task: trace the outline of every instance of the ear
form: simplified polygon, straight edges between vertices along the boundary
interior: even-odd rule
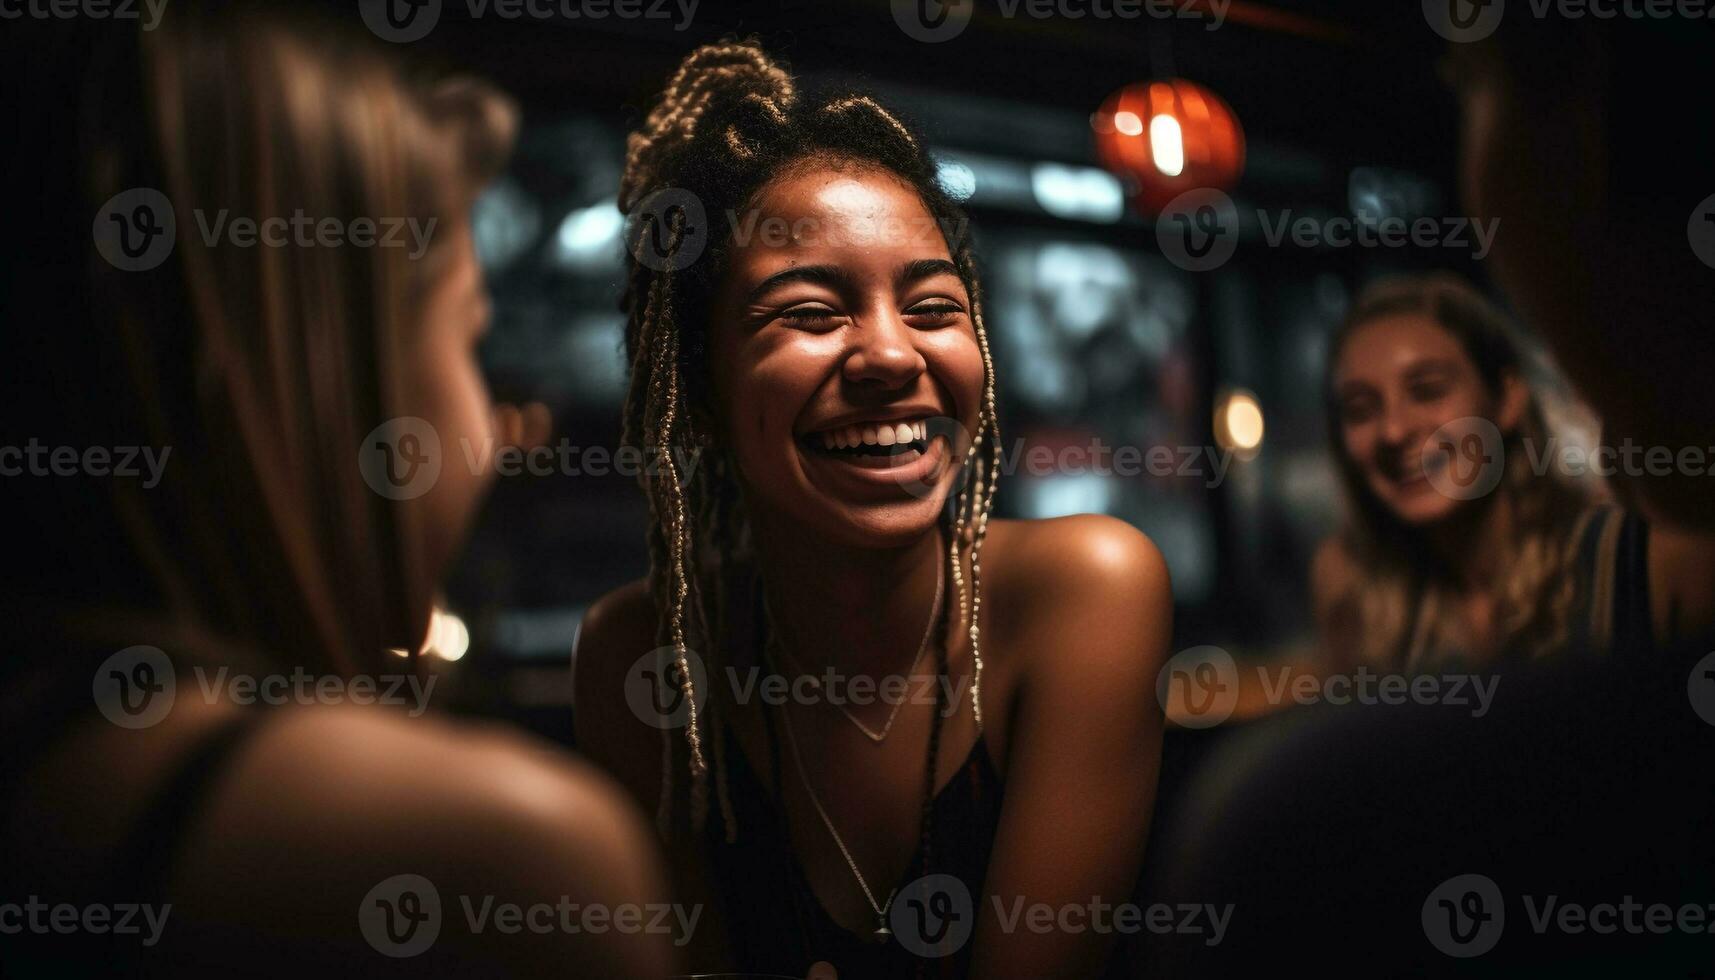
[[[1531,396],[1530,390],[1527,384],[1517,371],[1507,371],[1501,378],[1500,400],[1495,421],[1499,429],[1504,433],[1509,435],[1517,431],[1524,418]]]

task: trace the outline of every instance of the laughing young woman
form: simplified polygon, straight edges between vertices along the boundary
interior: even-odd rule
[[[824,961],[846,976],[1089,977],[1110,955],[1111,931],[1030,928],[1017,914],[1129,901],[1154,801],[1163,719],[1151,689],[1170,635],[1171,595],[1163,559],[1145,535],[1102,516],[990,522],[998,467],[993,366],[963,216],[937,186],[935,166],[918,135],[864,95],[812,98],[753,44],[704,46],[688,56],[631,142],[619,203],[632,218],[627,347],[633,363],[624,441],[673,462],[642,481],[653,511],[651,577],[608,594],[589,610],[575,653],[578,744],[658,814],[687,901],[708,901],[720,926],[700,932],[693,965],[797,975]],[[670,677],[680,711],[668,717],[632,710],[625,688],[651,676]],[[752,671],[789,678],[793,698],[768,698],[748,684]]]

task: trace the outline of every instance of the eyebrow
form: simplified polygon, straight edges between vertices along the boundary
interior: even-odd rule
[[[832,265],[808,265],[789,268],[766,278],[750,291],[747,301],[754,303],[763,295],[780,286],[795,282],[801,282],[826,286],[837,291],[853,285],[852,277],[842,268]]]
[[[771,290],[790,283],[799,282],[821,285],[836,290],[849,290],[855,285],[853,277],[844,268],[834,265],[807,265],[788,268],[766,278],[750,291],[747,302],[754,303]],[[960,276],[957,266],[948,259],[916,259],[901,266],[895,277],[896,285],[902,286],[939,275]]]
[[[896,277],[896,284],[901,286],[940,275],[951,275],[959,278],[959,271],[956,265],[948,259],[917,259],[902,266]]]

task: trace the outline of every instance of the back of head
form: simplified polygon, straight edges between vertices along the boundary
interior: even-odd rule
[[[330,220],[353,242],[386,218],[453,225],[504,152],[511,116],[493,95],[470,85],[433,87],[408,78],[363,37],[279,3],[185,1],[174,3],[152,30],[117,21],[21,24],[9,29],[24,51],[8,65],[9,87],[21,96],[20,185],[31,189],[18,211],[6,319],[17,344],[4,397],[21,446],[3,533],[11,546],[5,602],[27,652],[13,667],[53,654],[71,632],[97,625],[108,631],[91,645],[190,635],[324,669],[349,672],[415,635],[428,587],[416,574],[417,531],[406,508],[365,489],[356,460],[362,436],[396,411],[402,352],[411,342],[422,297],[444,255],[435,245],[415,260],[398,248],[331,246],[316,237]]]

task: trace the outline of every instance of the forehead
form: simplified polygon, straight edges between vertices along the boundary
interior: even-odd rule
[[[762,187],[750,209],[736,216],[731,253],[731,274],[741,279],[764,277],[792,264],[829,263],[852,269],[892,270],[902,263],[921,258],[951,259],[945,237],[917,191],[895,174],[867,165],[822,163],[795,168]]]
[[[1469,366],[1469,359],[1456,338],[1426,313],[1401,313],[1377,317],[1354,329],[1342,344],[1336,374],[1341,380],[1387,376],[1402,372],[1428,361],[1449,362],[1460,368]]]

